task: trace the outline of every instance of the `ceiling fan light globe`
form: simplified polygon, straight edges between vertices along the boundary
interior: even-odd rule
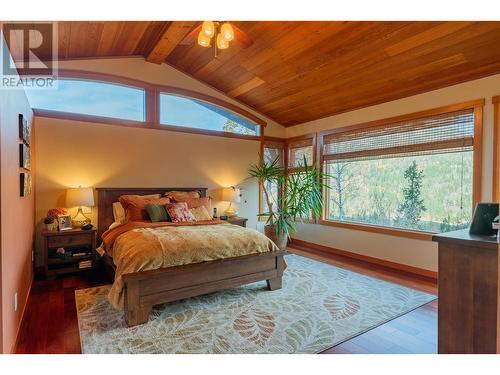
[[[197,41],[200,46],[205,47],[210,47],[210,43],[211,39],[204,34],[203,31],[200,31]]]
[[[234,40],[234,31],[232,26],[228,23],[224,23],[221,27],[221,31],[222,37],[224,40],[228,42]]]
[[[220,32],[217,36],[216,42],[217,44],[217,48],[221,50],[226,49],[229,47],[229,42],[223,38],[223,36]]]
[[[214,22],[210,21],[204,21],[202,25],[201,31],[206,37],[211,38],[214,36],[215,32],[215,27]]]

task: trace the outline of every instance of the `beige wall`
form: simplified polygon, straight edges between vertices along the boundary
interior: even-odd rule
[[[268,122],[264,133],[269,136],[285,137],[285,128],[251,108],[240,103],[208,85],[197,80],[166,64],[159,65],[146,62],[141,56],[135,58],[95,59],[87,59],[67,61],[59,61],[59,69],[70,69],[104,73],[117,75],[136,79],[156,84],[176,87],[195,91],[218,98],[239,106]]]
[[[492,195],[493,137],[493,107],[491,103],[491,97],[500,94],[500,74],[460,84],[402,99],[378,105],[333,116],[287,128],[286,133],[288,137],[371,121],[481,98],[485,98],[484,119],[482,197],[484,201],[490,200]],[[301,225],[296,237],[302,240],[353,252],[436,271],[437,267],[437,246],[430,242],[346,229],[329,227],[320,225]]]
[[[1,329],[0,352],[8,353],[12,352],[32,281],[32,260],[33,238],[34,208],[34,193],[27,197],[20,197],[19,162],[18,114],[23,114],[31,123],[32,117],[32,112],[23,90],[2,90],[0,94],[0,152],[1,172],[0,176],[1,184],[1,241],[0,254],[1,276],[0,287],[1,294],[0,313]],[[14,309],[14,293],[18,293],[18,307],[16,312]],[[32,173],[34,167],[33,150],[32,148]],[[4,38],[0,36],[2,44]]]
[[[35,123],[36,131],[37,182],[36,219],[39,225],[49,208],[65,206],[65,188],[70,187],[81,186],[104,187],[207,187],[221,214],[228,206],[216,201],[218,188],[236,185],[243,187],[242,202],[237,205],[240,215],[249,218],[248,226],[253,228],[257,227],[258,187],[256,181],[245,181],[249,165],[258,162],[259,141],[200,135],[152,129],[143,129],[36,117]],[[96,208],[92,214],[94,223],[96,223]]]

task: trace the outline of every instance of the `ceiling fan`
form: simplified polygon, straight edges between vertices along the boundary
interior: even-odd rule
[[[234,40],[241,48],[248,48],[253,44],[253,40],[243,31],[235,25],[228,22],[212,21],[204,21],[190,32],[180,43],[180,45],[192,45],[196,40],[198,45],[207,48],[211,46],[212,39],[214,39],[214,49],[215,57],[217,57],[217,51],[229,48],[230,42]]]

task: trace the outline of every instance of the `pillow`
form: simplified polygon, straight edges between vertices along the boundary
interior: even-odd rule
[[[114,222],[109,226],[108,230],[111,229],[112,229],[120,225],[121,225],[121,223],[114,221],[116,222]]]
[[[183,202],[178,202],[176,203],[172,203],[166,204],[166,209],[173,222],[190,222],[195,221],[195,218],[188,208],[187,203]]]
[[[182,191],[169,191],[164,194],[165,197],[168,197],[175,201],[182,202],[190,198],[199,198],[200,196],[199,192],[195,191],[186,192]]]
[[[141,195],[137,195],[138,197],[145,198],[160,198],[161,196],[161,194],[158,193],[158,194]]]
[[[202,206],[191,208],[190,211],[193,215],[195,219],[195,221],[200,221],[211,220],[213,219],[210,214],[209,212],[203,204]]]
[[[113,205],[113,210],[114,222],[119,223],[124,223],[125,221],[125,211],[121,203],[119,202],[114,202]]]
[[[201,198],[189,198],[181,201],[187,203],[189,209],[203,206],[206,208],[208,212],[211,212],[211,198],[209,197],[205,197]]]
[[[127,221],[138,221],[149,220],[149,216],[145,208],[145,204],[159,204],[164,205],[170,203],[170,199],[165,197],[161,198],[147,198],[136,195],[124,195],[119,197],[119,200],[126,212],[125,219]]]
[[[121,203],[119,202],[114,202],[113,205],[113,211],[114,221],[118,223],[124,223],[126,218],[125,217],[125,211]],[[161,194],[152,194],[148,195],[140,195],[140,197],[147,198],[160,198]]]
[[[152,222],[169,221],[170,218],[168,214],[164,205],[158,204],[153,204],[149,203],[145,205],[145,208],[147,212],[149,217]]]

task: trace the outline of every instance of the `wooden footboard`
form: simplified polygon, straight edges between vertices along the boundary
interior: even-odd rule
[[[124,306],[125,318],[129,327],[147,322],[153,305],[160,304],[228,289],[257,281],[266,280],[269,290],[281,289],[282,283],[282,276],[286,265],[283,257],[287,251],[274,252],[250,255],[187,265],[159,269],[122,275],[124,286]]]

